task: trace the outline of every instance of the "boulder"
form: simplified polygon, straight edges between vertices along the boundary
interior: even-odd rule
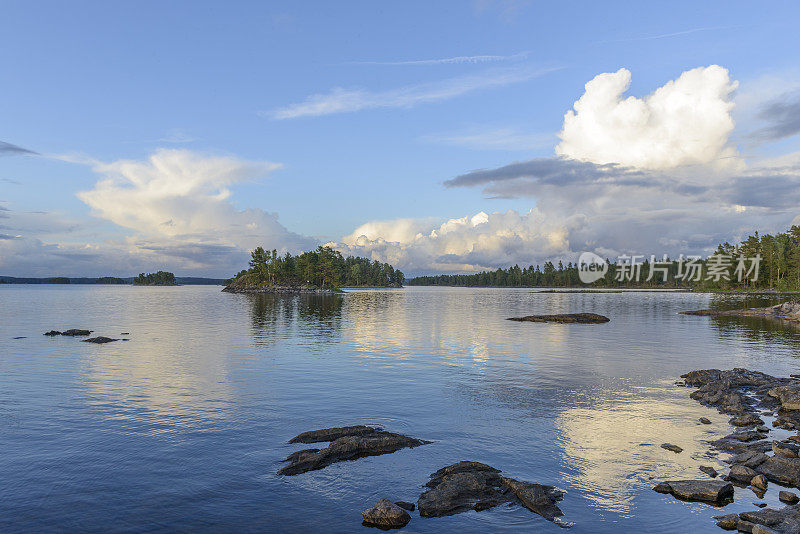
[[[723,438],[729,440],[734,440],[742,442],[747,442],[760,440],[767,438],[766,434],[761,433],[756,431],[747,431],[743,432],[738,432],[730,434]]]
[[[775,455],[781,456],[789,458],[797,458],[800,452],[800,448],[798,445],[790,443],[786,443],[778,441],[773,441],[772,445],[772,449]]]
[[[756,467],[755,470],[760,474],[762,474],[769,480],[785,486],[800,487],[800,458],[788,458],[780,456],[772,456]]]
[[[750,413],[735,417],[734,417],[729,420],[729,423],[734,426],[741,427],[763,425],[764,421],[759,417]]]
[[[777,398],[781,404],[781,409],[788,411],[800,410],[800,384],[791,384],[777,387],[769,390],[767,394],[772,397]]]
[[[744,484],[750,484],[750,482],[758,473],[753,469],[749,467],[742,465],[738,464],[731,467],[729,474],[727,479]]]
[[[754,451],[747,451],[736,455],[731,461],[731,463],[744,465],[751,468],[755,468],[769,458],[767,455],[762,452]]]
[[[800,502],[800,498],[793,492],[781,490],[779,493],[779,501],[789,504],[796,504]]]
[[[716,525],[725,530],[736,530],[739,522],[739,517],[737,513],[720,516],[716,516],[712,518],[716,520]]]
[[[412,519],[407,511],[387,499],[381,498],[373,507],[366,510],[362,511],[363,521],[365,525],[388,529],[393,528],[402,528]]]
[[[763,475],[760,474],[753,477],[750,481],[750,485],[757,489],[762,491],[766,491],[768,483],[767,478]]]
[[[697,501],[721,505],[732,501],[734,493],[734,488],[732,484],[718,480],[679,480],[662,482],[652,489],[657,492],[671,494],[677,498],[689,501]]]
[[[328,447],[321,449],[305,449],[291,454],[284,461],[290,463],[278,471],[279,475],[295,475],[314,470],[322,469],[334,463],[346,460],[354,460],[364,457],[392,453],[404,448],[411,448],[423,445],[429,442],[371,427],[358,426],[354,427],[333,428],[303,433],[291,439],[289,443],[312,443],[332,439]]]
[[[751,524],[749,532],[758,533],[795,533],[800,532],[800,507],[793,505],[788,505],[779,509],[765,508],[751,512],[744,512],[739,514],[740,520],[738,527],[741,531],[743,526],[742,521]]]

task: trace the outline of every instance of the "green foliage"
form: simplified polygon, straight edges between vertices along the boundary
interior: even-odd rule
[[[159,286],[165,286],[176,285],[176,279],[174,274],[169,272],[159,271],[156,273],[141,273],[134,279],[133,284],[136,285]]]
[[[342,287],[401,287],[405,280],[404,274],[389,264],[356,257],[343,257],[339,252],[327,247],[319,247],[315,250],[295,256],[288,253],[280,257],[276,250],[266,251],[261,246],[252,251],[248,270],[237,273],[234,284],[246,286],[260,286],[313,287],[327,289],[334,289]]]
[[[662,273],[657,272],[651,279],[647,280],[652,268],[649,260],[641,263],[639,280],[622,278],[622,267],[607,260],[609,267],[607,275],[591,285],[582,284],[579,279],[577,265],[547,262],[542,269],[538,265],[521,268],[517,265],[508,268],[471,274],[421,276],[408,280],[408,285],[432,285],[478,287],[595,287],[690,288],[704,290],[759,290],[800,291],[800,226],[792,226],[788,232],[761,236],[757,232],[737,245],[722,243],[711,257],[698,261],[702,274],[699,280],[682,280],[677,277],[681,269],[679,262],[675,261],[659,265],[667,270],[666,282]],[[743,276],[740,282],[736,270],[740,258],[752,258],[761,256],[758,279],[754,281],[748,276]],[[721,276],[708,279],[709,269],[715,262],[714,256],[730,258],[730,263],[719,269]],[[747,260],[746,267],[752,265]]]

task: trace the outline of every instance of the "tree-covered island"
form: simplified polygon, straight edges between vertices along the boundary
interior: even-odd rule
[[[172,272],[159,271],[155,273],[142,273],[133,279],[133,285],[148,286],[172,286],[177,285],[176,278]]]
[[[252,252],[249,268],[238,273],[223,290],[229,292],[268,292],[337,291],[343,287],[401,287],[405,280],[404,274],[389,264],[358,257],[343,257],[341,253],[330,248],[321,246],[314,250],[295,256],[287,253],[281,257],[276,250],[268,251],[259,246]]]

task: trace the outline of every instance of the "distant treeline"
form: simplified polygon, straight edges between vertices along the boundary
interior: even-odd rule
[[[166,286],[177,285],[175,276],[172,272],[159,271],[155,273],[140,273],[133,281],[133,285],[152,286]]]
[[[249,269],[239,272],[234,279],[237,285],[252,286],[263,286],[312,287],[325,289],[347,287],[401,287],[405,280],[404,274],[387,263],[382,263],[359,257],[343,257],[341,253],[328,247],[319,247],[313,251],[305,252],[296,256],[287,253],[283,256],[278,255],[277,250],[267,251],[260,246],[251,253],[252,258],[249,264]]]
[[[67,277],[57,277],[35,278],[20,277],[0,276],[0,284],[121,284],[134,284],[134,277],[128,277],[122,278],[109,276],[96,278],[82,277],[73,278]],[[176,284],[181,285],[224,285],[225,279],[194,277],[175,277]]]
[[[616,261],[607,260],[608,272],[603,278],[591,284],[583,284],[580,280],[577,265],[570,262],[565,265],[560,261],[556,264],[549,261],[542,266],[512,267],[470,274],[420,276],[408,280],[407,285],[426,286],[430,285],[476,287],[601,287],[688,288],[706,290],[759,290],[800,291],[800,226],[792,226],[788,232],[773,235],[756,233],[737,245],[726,243],[719,245],[715,253],[705,258],[690,263],[687,257],[682,261],[659,258],[651,264],[650,257],[641,258],[638,268],[631,268],[632,260]],[[758,272],[757,280],[753,280],[756,263]]]

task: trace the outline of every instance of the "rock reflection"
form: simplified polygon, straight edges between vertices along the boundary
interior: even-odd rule
[[[708,320],[719,336],[724,339],[734,338],[756,344],[781,342],[796,347],[800,344],[800,325],[790,322],[761,317],[711,316],[701,318]],[[709,304],[709,309],[722,310],[771,306],[795,299],[797,295],[734,295],[721,294],[713,295]]]

